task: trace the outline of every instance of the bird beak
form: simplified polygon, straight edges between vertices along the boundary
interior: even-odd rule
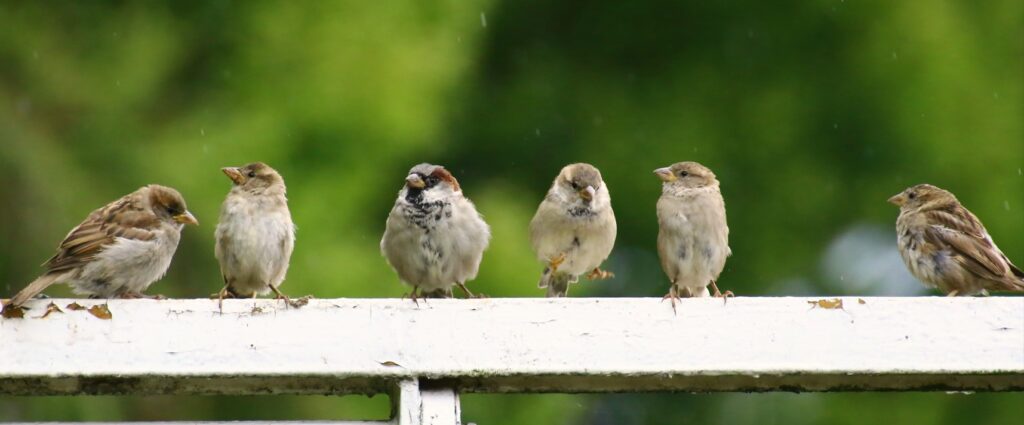
[[[246,181],[244,176],[238,167],[226,167],[221,169],[223,173],[229,177],[235,184],[240,185]]]
[[[903,206],[905,199],[902,193],[893,196],[889,198],[888,198],[887,202],[894,205],[899,206]]]
[[[191,212],[187,211],[183,213],[172,217],[176,223],[187,224],[197,225],[199,224],[197,219],[193,216]]]
[[[411,174],[407,176],[406,181],[407,186],[417,189],[422,189],[427,185],[420,176],[416,174]]]
[[[594,188],[588,185],[583,189],[578,192],[581,198],[588,202],[592,201],[594,196],[596,192]]]
[[[675,175],[669,167],[658,168],[653,172],[664,182],[671,182],[677,179]]]

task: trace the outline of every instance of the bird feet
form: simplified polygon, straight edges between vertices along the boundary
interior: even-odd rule
[[[419,304],[417,298],[419,290],[419,286],[414,286],[412,290],[407,294],[402,295],[401,299],[410,298],[416,305],[418,308]],[[419,298],[425,299],[424,295],[419,295]]]
[[[662,298],[662,303],[666,299],[670,299],[673,312],[674,316],[677,314],[676,307],[676,302],[680,299],[677,288],[674,284],[670,287],[670,291]]]
[[[613,272],[602,270],[598,267],[597,267],[586,275],[586,278],[590,280],[602,280],[607,279],[614,278],[615,274]]]
[[[713,290],[712,295],[714,297],[723,299],[723,303],[727,303],[727,299],[731,297],[735,297],[734,293],[730,290],[726,290],[725,292],[720,291],[715,281],[712,280],[710,284]]]
[[[551,274],[555,273],[560,265],[566,260],[566,253],[561,253],[556,256],[549,259],[549,265],[548,270],[549,268]]]
[[[466,286],[463,282],[457,282],[457,286],[463,291],[466,298],[478,298],[476,299],[488,298],[485,294],[478,293],[474,295]]]
[[[124,292],[126,293],[119,294],[117,298],[124,299],[144,299],[163,300],[168,299],[164,296],[159,294],[150,296],[143,294],[139,292]]]
[[[271,285],[270,288],[275,294],[275,300],[284,300],[287,307],[295,308],[299,308],[308,304],[309,300],[313,297],[309,295],[304,296],[294,300],[291,299],[283,293],[276,287]]]

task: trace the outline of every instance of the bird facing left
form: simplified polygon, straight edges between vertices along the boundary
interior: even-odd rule
[[[305,303],[306,297],[293,301],[281,292],[279,287],[285,278],[295,243],[295,229],[288,206],[284,180],[276,170],[259,161],[240,167],[226,167],[221,170],[234,183],[223,204],[215,234],[215,255],[219,262],[224,284],[223,288],[216,296],[221,300],[226,297],[253,297],[273,291],[278,299],[284,299],[288,305],[297,306]]]
[[[451,288],[457,284],[469,297],[473,296],[464,283],[476,277],[483,254],[489,243],[490,230],[471,201],[464,196],[458,182],[450,172],[443,167],[424,163],[414,166],[409,172],[386,222],[386,228],[380,244],[382,253],[403,282],[413,287],[410,295],[415,302],[418,292],[425,297],[452,297]]]
[[[185,224],[198,225],[198,221],[188,210],[184,199],[178,191],[169,187],[153,184],[143,187],[93,212],[80,224],[71,230],[58,247],[58,252],[44,264],[46,271],[12,298],[4,307],[19,307],[54,283],[65,283],[71,286],[74,293],[95,298],[144,298],[147,287],[165,275],[179,242],[181,231]]]

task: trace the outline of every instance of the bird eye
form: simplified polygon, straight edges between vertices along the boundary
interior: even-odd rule
[[[579,190],[579,185],[575,182],[571,182],[571,187],[575,190]]]
[[[686,171],[681,171],[677,174],[681,177],[686,177],[690,174]]]
[[[176,214],[176,212],[175,208],[171,207],[167,207],[169,208],[166,208],[167,213],[172,216]]]
[[[908,198],[911,199],[915,199],[916,197],[916,193],[912,192],[911,191],[908,195]]]
[[[249,178],[253,178],[257,176],[256,175],[255,171],[249,171],[247,175],[248,175]]]

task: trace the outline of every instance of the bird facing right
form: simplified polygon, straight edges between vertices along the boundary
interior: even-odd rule
[[[69,232],[58,248],[58,252],[45,263],[46,272],[13,297],[5,306],[19,307],[54,283],[64,282],[70,285],[75,293],[101,298],[119,297],[124,298],[145,298],[143,292],[166,273],[179,242],[181,231],[185,224],[198,225],[198,220],[188,211],[182,195],[173,188],[152,184],[143,187],[94,211],[81,223]]]
[[[218,224],[215,233],[215,255],[219,262],[225,287],[216,295],[220,299],[227,297],[253,297],[273,291],[279,299],[284,299],[289,305],[298,306],[304,301],[292,301],[280,291],[279,287],[286,275],[295,240],[295,229],[288,207],[284,180],[278,172],[264,163],[258,162],[239,167],[226,167],[221,170],[232,182],[232,187],[223,203]]]
[[[657,214],[659,223],[658,250],[662,266],[672,284],[669,293],[664,297],[671,299],[673,310],[678,297],[705,297],[709,295],[707,285],[712,285],[715,296],[730,296],[731,292],[722,293],[718,290],[716,282],[731,251],[728,245],[728,229],[724,202],[716,176],[710,169],[696,162],[679,162],[668,167],[660,168],[653,172],[663,181],[662,193],[657,203]]]
[[[928,184],[919,184],[906,189],[888,199],[890,203],[899,206],[900,210],[896,225],[899,251],[910,272],[928,286],[936,288],[950,296],[982,294],[992,291],[1024,291],[1024,272],[1012,264],[996,245],[978,218],[963,206],[952,193]]]
[[[616,236],[616,224],[608,189],[598,169],[589,164],[579,163],[566,166],[559,173],[530,223],[530,240],[538,259],[546,265],[539,284],[540,288],[547,288],[547,297],[565,297],[567,293],[569,284],[576,282],[581,274],[586,273],[589,279],[602,279],[612,277],[612,273],[600,270],[599,266],[610,255]]]

